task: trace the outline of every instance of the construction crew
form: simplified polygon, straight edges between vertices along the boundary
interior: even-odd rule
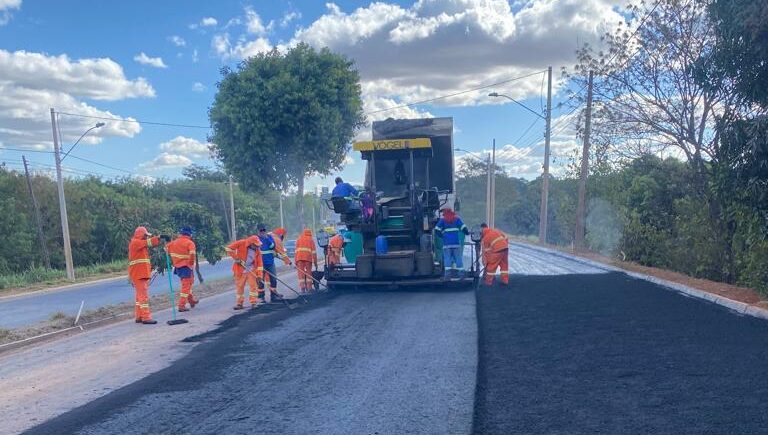
[[[258,236],[253,235],[246,238],[235,241],[226,247],[226,251],[230,257],[235,260],[232,267],[236,289],[236,303],[233,310],[242,310],[244,307],[244,292],[246,284],[249,286],[249,302],[254,309],[259,304],[258,295],[258,284],[263,278],[263,265],[261,251],[261,242]]]
[[[435,227],[435,232],[442,237],[443,243],[443,260],[445,275],[446,278],[458,276],[462,277],[464,273],[463,260],[463,238],[460,234],[468,235],[469,231],[467,227],[456,213],[450,208],[446,208],[442,210],[443,216],[437,223]]]
[[[194,282],[194,274],[193,269],[196,263],[196,246],[192,238],[193,231],[190,227],[187,226],[180,228],[178,237],[166,245],[166,249],[171,258],[172,264],[174,268],[174,274],[180,277],[181,287],[178,303],[178,312],[190,311],[186,306],[188,301],[192,309],[199,302],[194,296],[192,292],[192,286]]]
[[[167,242],[171,237],[167,235],[162,235],[153,237],[144,226],[140,226],[135,229],[133,237],[130,241],[128,247],[128,270],[129,278],[135,290],[135,323],[154,324],[158,322],[152,319],[149,304],[149,297],[148,292],[151,275],[151,264],[149,248],[158,246],[161,239]]]
[[[501,280],[502,284],[506,285],[509,283],[508,260],[508,249],[509,249],[507,236],[503,232],[488,227],[484,222],[481,226],[482,230],[482,237],[481,242],[483,259],[485,267],[485,285],[492,286],[497,268],[500,268]]]
[[[331,236],[327,249],[327,263],[329,267],[342,263],[341,262],[342,251],[344,246],[344,237],[340,234],[336,233]]]
[[[259,224],[257,228],[259,232],[258,236],[261,242],[261,252],[264,271],[264,279],[259,281],[258,288],[259,286],[258,298],[261,303],[265,303],[265,281],[269,278],[270,291],[271,299],[282,299],[283,297],[277,290],[277,272],[275,263],[276,249],[277,244],[274,238],[267,232],[265,224]],[[280,253],[277,255],[283,257]]]
[[[306,293],[310,291],[313,286],[312,273],[312,264],[318,269],[318,263],[315,243],[311,229],[304,229],[303,234],[296,240],[296,247],[295,260],[298,273],[299,286],[302,293]]]

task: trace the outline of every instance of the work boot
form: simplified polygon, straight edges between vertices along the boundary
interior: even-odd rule
[[[189,302],[191,308],[194,308],[199,302],[199,300],[195,299],[190,299]]]
[[[190,309],[185,307],[179,307],[177,311],[180,312],[185,312],[190,311]]]
[[[142,319],[140,318],[136,318],[135,321],[135,323],[142,323]]]
[[[144,320],[140,322],[143,324],[157,324],[157,321],[152,319],[148,319],[150,320]]]
[[[238,304],[233,307],[233,310],[242,310],[244,308],[242,304]]]
[[[273,300],[281,300],[284,298],[283,295],[277,292],[272,292],[270,293],[272,301]]]

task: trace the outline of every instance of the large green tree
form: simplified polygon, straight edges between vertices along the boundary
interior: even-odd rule
[[[295,185],[301,198],[304,188],[304,178],[316,174],[326,175],[341,168],[356,130],[364,125],[359,75],[352,61],[325,48],[317,50],[303,43],[282,52],[276,50],[259,54],[240,63],[236,71],[224,67],[216,96],[209,113],[213,132],[210,138],[214,153],[228,171],[247,187],[253,189],[268,187],[284,190]],[[297,201],[298,218],[303,223],[303,201]]]

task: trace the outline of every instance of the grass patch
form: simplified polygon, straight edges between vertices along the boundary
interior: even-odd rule
[[[66,274],[66,270],[52,269],[46,269],[42,267],[36,267],[19,273],[0,275],[0,290],[20,288],[39,285],[51,285],[63,283],[67,283]],[[81,281],[88,278],[100,275],[127,271],[127,260],[120,260],[112,262],[80,267],[75,268],[76,281]]]

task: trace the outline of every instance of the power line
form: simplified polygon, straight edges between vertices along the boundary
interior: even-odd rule
[[[14,148],[4,147],[0,147],[0,152],[1,152],[5,150],[19,152],[40,153],[53,154],[53,152],[51,151],[34,150],[30,149]]]
[[[123,169],[104,164],[91,160],[73,155],[70,155],[69,157],[89,163],[102,167],[113,170],[126,173],[130,175],[134,174],[132,173],[134,172]]]
[[[516,81],[545,72],[547,70],[535,72],[521,76],[490,84],[454,93],[423,100],[378,110],[367,112],[364,114],[369,115],[389,111],[397,109],[415,106],[456,96],[504,84]]]
[[[125,119],[110,117],[97,116],[63,112],[56,112],[57,114],[84,118],[104,120],[118,122],[125,122],[141,124],[161,126],[188,128],[210,129],[210,126],[204,126],[188,124],[180,124],[161,122],[137,120],[133,119]]]

